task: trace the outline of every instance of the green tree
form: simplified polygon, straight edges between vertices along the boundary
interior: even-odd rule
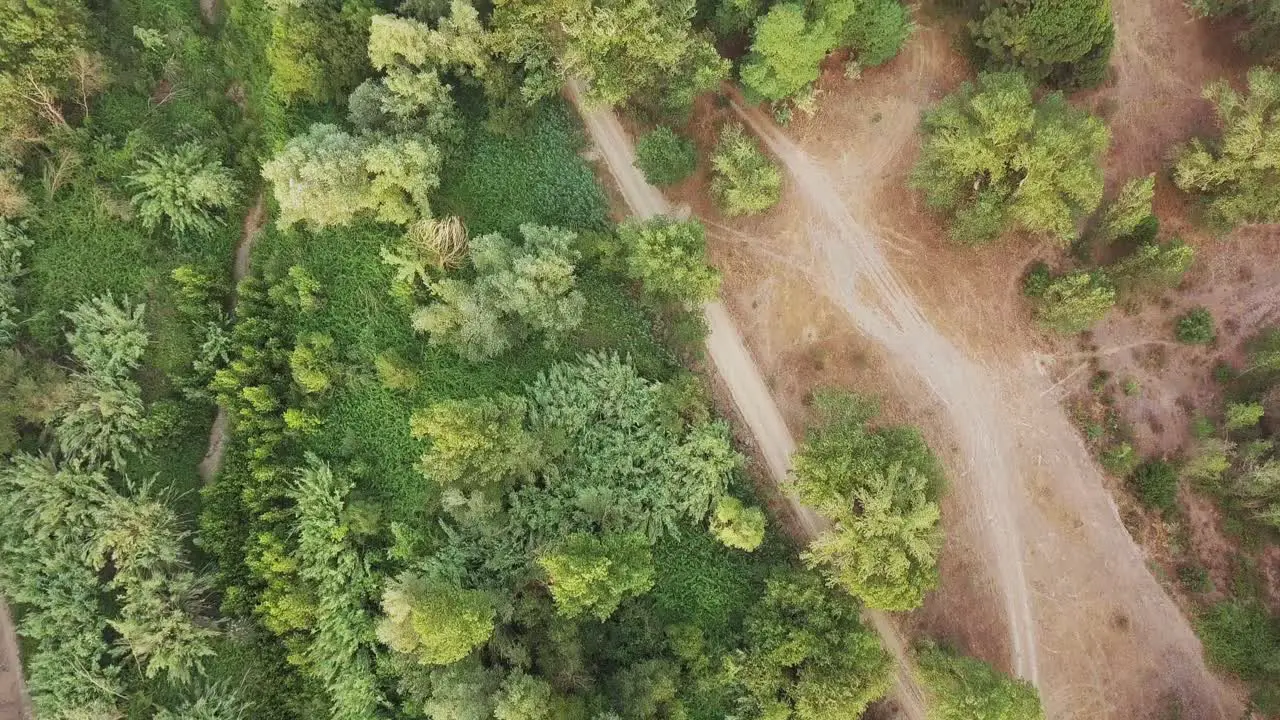
[[[772,207],[780,200],[782,179],[778,168],[759,148],[755,140],[748,135],[740,124],[732,123],[723,127],[712,157],[712,191],[726,214],[733,216],[762,212]]]
[[[1044,289],[1043,293],[1037,300],[1034,313],[1036,320],[1044,327],[1063,333],[1076,333],[1085,330],[1103,318],[1116,303],[1116,290],[1106,275],[1100,271],[1091,272],[1075,271],[1053,278]]]
[[[73,324],[66,336],[72,354],[86,373],[102,377],[119,377],[127,375],[139,366],[148,343],[144,322],[145,304],[131,305],[126,298],[118,301],[109,293],[83,302],[64,314]]]
[[[1275,149],[1280,130],[1274,119],[1280,104],[1280,73],[1259,66],[1248,73],[1248,93],[1242,96],[1225,81],[1213,82],[1205,88],[1204,96],[1214,105],[1222,137],[1208,144],[1197,137],[1178,151],[1173,170],[1174,182],[1180,190],[1203,197],[1209,220],[1225,228],[1251,223],[1265,223],[1280,220],[1280,154]]]
[[[504,395],[467,400],[446,400],[414,414],[411,420],[411,432],[414,437],[430,440],[430,446],[421,458],[421,468],[425,476],[445,486],[482,487],[497,485],[514,476],[528,476],[543,464],[541,441],[525,429],[527,405],[523,398]]]
[[[797,3],[782,3],[773,6],[768,13],[755,22],[751,50],[741,66],[742,81],[751,90],[770,101],[778,101],[797,96],[806,91],[818,77],[820,63],[834,47],[835,38],[821,21],[809,22],[805,6]]]
[[[1228,403],[1225,412],[1223,428],[1227,433],[1254,427],[1260,422],[1264,413],[1264,408],[1260,403],[1254,402],[1247,403]]]
[[[162,708],[155,714],[154,720],[250,720],[254,705],[242,699],[240,692],[226,682],[205,684],[194,696],[183,701],[176,709]]]
[[[1103,180],[1099,162],[1109,143],[1108,129],[1096,118],[1068,106],[1061,94],[1054,93],[1035,103],[1027,80],[1013,72],[980,74],[977,84],[967,83],[925,114],[922,124],[924,147],[911,176],[911,187],[923,191],[928,206],[948,212],[952,218],[952,236],[960,242],[981,243],[1013,230],[1049,234],[1066,243],[1076,235],[1078,222],[1096,208],[1102,197]]]
[[[128,177],[129,183],[139,191],[131,199],[145,228],[153,230],[166,222],[171,230],[181,236],[189,232],[207,235],[223,222],[213,211],[229,208],[235,201],[240,187],[230,172],[199,143],[192,141],[180,145],[170,151],[154,151],[138,162],[138,171]]]
[[[1242,47],[1251,52],[1271,58],[1280,47],[1280,6],[1273,2],[1249,0],[1191,0],[1188,5],[1192,10],[1206,17],[1243,17],[1246,23],[1245,28],[1239,33],[1237,40]]]
[[[18,322],[20,311],[18,304],[18,281],[26,272],[23,262],[23,254],[33,244],[21,227],[0,216],[0,347],[6,348],[11,346],[17,338]]]
[[[292,138],[278,154],[263,165],[262,176],[271,183],[281,211],[279,222],[284,228],[304,221],[319,227],[348,224],[361,213],[372,212],[379,221],[404,224],[430,215],[429,195],[437,187],[441,156],[436,146],[421,136],[353,136],[332,125],[314,124],[306,134]]]
[[[718,501],[711,518],[710,529],[719,541],[726,546],[750,552],[758,548],[763,540],[765,529],[765,516],[760,508],[747,506],[737,499],[726,495]]]
[[[1044,715],[1036,689],[1029,683],[1006,676],[985,663],[936,646],[928,645],[918,651],[916,657],[919,674],[928,692],[929,720],[1043,720]]]
[[[95,88],[77,83],[76,67],[93,61],[89,53],[86,25],[88,11],[80,0],[31,0],[18,3],[7,3],[0,10],[0,157],[10,137],[33,134],[40,123],[66,128],[64,104],[74,96],[87,99]]]
[[[310,333],[299,338],[289,357],[290,372],[295,384],[306,394],[322,394],[332,386],[334,342],[330,335],[321,333]]]
[[[815,509],[833,524],[811,544],[805,556],[809,563],[823,567],[833,580],[871,607],[889,610],[910,610],[922,604],[924,593],[937,585],[937,555],[941,546],[940,513],[937,501],[942,482],[941,467],[917,431],[907,427],[868,428],[875,411],[873,405],[848,393],[820,392],[813,401],[818,420],[811,428],[793,460],[794,487],[802,502]]]
[[[1098,227],[1097,234],[1100,241],[1106,243],[1131,235],[1143,222],[1152,217],[1152,201],[1155,183],[1155,174],[1143,178],[1139,178],[1128,181],[1106,211]]]
[[[281,2],[272,17],[266,57],[271,67],[270,80],[273,94],[287,104],[298,102],[326,103],[340,100],[367,75],[366,46],[374,4],[360,0],[312,0],[304,3]]]
[[[107,619],[101,610],[101,589],[97,570],[89,563],[85,550],[94,540],[103,507],[113,491],[104,476],[95,472],[86,473],[57,467],[51,459],[18,452],[0,466],[0,501],[8,511],[0,515],[0,531],[5,539],[0,545],[0,583],[7,598],[25,609],[17,621],[18,633],[36,648],[23,656],[26,681],[40,716],[57,717],[63,712],[88,706],[113,707],[116,695],[122,692],[118,669],[106,662],[112,650],[107,641]]]
[[[470,281],[449,277],[430,283],[435,302],[419,309],[413,315],[413,328],[427,334],[432,344],[447,346],[469,360],[480,361],[502,354],[517,341],[533,334],[540,334],[547,345],[552,346],[581,323],[586,301],[576,289],[575,264],[579,256],[573,246],[577,234],[563,229],[526,224],[519,228],[525,242],[519,246],[497,233],[471,239],[469,256],[476,278]]]
[[[1022,70],[1035,82],[1048,81],[1058,86],[1079,87],[1098,85],[1105,77],[1114,39],[1109,0],[985,0],[979,17],[971,25],[975,43],[985,54],[987,68],[998,70]]]
[[[525,0],[497,2],[492,20],[495,48],[507,59],[524,65],[525,96],[540,96],[554,91],[562,79],[579,78],[586,82],[588,102],[612,106],[636,99],[656,99],[661,108],[686,112],[697,94],[714,88],[727,75],[729,62],[719,57],[709,38],[694,32],[690,21],[695,12],[695,0]]]
[[[631,278],[640,281],[646,293],[663,300],[678,302],[690,307],[716,299],[720,284],[720,275],[707,261],[705,232],[702,224],[696,220],[680,221],[664,217],[658,217],[645,221],[629,221],[618,228],[619,238],[626,247],[626,271]]]
[[[909,9],[900,0],[861,0],[857,14],[846,25],[843,44],[855,49],[857,64],[862,67],[873,67],[887,62],[898,54],[913,30]]]
[[[542,678],[531,676],[518,670],[506,675],[495,699],[493,717],[497,720],[555,720],[554,690],[550,684]]]
[[[375,622],[364,606],[377,587],[371,571],[355,544],[355,537],[345,518],[347,507],[346,499],[353,483],[336,475],[327,464],[309,454],[291,493],[296,501],[298,543],[299,575],[313,590],[317,598],[316,622],[304,653],[308,667],[326,686],[333,704],[332,715],[335,720],[374,720],[381,700],[374,668]]]
[[[1175,336],[1179,342],[1187,344],[1209,344],[1213,342],[1216,336],[1212,314],[1207,308],[1197,307],[1186,312],[1178,318],[1175,328]]]
[[[623,599],[648,592],[654,581],[654,568],[648,540],[639,534],[612,534],[601,537],[576,532],[538,556],[537,563],[546,573],[551,592],[560,614],[572,618],[589,613],[603,621],[613,614]]]
[[[1130,254],[1118,260],[1106,269],[1107,276],[1113,280],[1119,294],[1124,295],[1140,292],[1160,290],[1176,287],[1192,264],[1195,253],[1193,248],[1176,239],[1166,244],[1151,242],[1141,244]]]
[[[666,126],[660,126],[640,137],[636,144],[636,167],[640,169],[649,183],[660,186],[675,185],[688,177],[696,170],[697,156],[695,146],[691,141],[677,134]]]
[[[395,651],[413,656],[421,663],[431,665],[447,665],[463,659],[476,647],[486,642],[493,633],[495,612],[492,602],[485,593],[461,588],[446,581],[432,580],[407,572],[390,583],[384,592],[382,605],[385,616],[377,626],[377,637]]]
[[[748,611],[744,629],[743,655],[735,662],[736,676],[743,685],[756,717],[804,720],[839,720],[860,715],[871,703],[881,698],[892,684],[892,662],[873,633],[860,626],[855,605],[823,586],[820,580],[812,575],[793,572],[775,575],[767,581],[764,597]]]

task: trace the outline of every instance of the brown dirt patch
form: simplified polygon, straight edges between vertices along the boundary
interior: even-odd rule
[[[1018,428],[1025,499],[1026,567],[1040,633],[1043,690],[1052,717],[1138,718],[1158,715],[1179,698],[1186,702],[1184,717],[1231,717],[1237,702],[1205,676],[1197,644],[1186,623],[1145,568],[1143,555],[1119,526],[1120,510],[1106,497],[1098,472],[1073,430],[1033,375],[1058,368],[1055,357],[1074,353],[1073,345],[1035,332],[1019,292],[1019,277],[1028,262],[1057,250],[1018,239],[979,249],[953,247],[939,222],[905,186],[905,177],[916,154],[915,125],[920,111],[961,81],[969,70],[943,33],[924,26],[900,58],[854,82],[827,77],[817,117],[796,121],[786,132],[801,148],[817,158],[852,215],[875,234],[895,270],[924,309],[932,325],[995,376],[1009,378],[1000,401]],[[818,278],[825,269],[811,248],[812,213],[789,186],[782,206],[763,218],[723,219],[705,198],[702,178],[680,192],[681,199],[708,221],[714,258],[725,274],[725,295],[793,430],[803,425],[805,399],[813,387],[832,383],[888,397],[887,417],[917,423],[950,468],[968,467],[971,458],[956,445],[956,433],[932,393],[912,371],[891,365],[881,351],[851,331],[849,317],[828,299]],[[961,489],[972,481],[960,474],[944,505],[947,541],[942,560],[941,588],[913,618],[920,630],[951,639],[1001,668],[1009,668],[1008,626],[980,537],[988,519]],[[713,108],[694,126],[696,132],[715,125],[725,113]]]

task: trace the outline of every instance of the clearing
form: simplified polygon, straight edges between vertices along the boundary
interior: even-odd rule
[[[975,654],[1037,682],[1050,718],[1131,718],[1159,716],[1178,706],[1185,718],[1238,718],[1241,700],[1205,667],[1200,644],[1188,622],[1147,568],[1147,558],[1122,524],[1102,474],[1058,401],[1052,371],[1058,370],[1030,322],[1019,292],[1021,269],[1049,247],[1010,241],[979,249],[953,247],[940,224],[904,186],[916,149],[915,124],[920,112],[959,82],[968,70],[942,31],[922,26],[900,58],[852,83],[827,75],[819,114],[782,132],[758,115],[745,115],[790,173],[784,204],[764,218],[725,220],[705,201],[705,177],[682,188],[682,197],[712,228],[715,260],[725,274],[724,302],[740,324],[792,431],[804,427],[804,402],[813,387],[840,384],[887,397],[890,417],[919,425],[949,466],[953,485],[944,506],[946,534],[942,586],[917,619],[928,633],[956,639]],[[1154,57],[1150,44],[1168,40],[1149,29],[1123,41]],[[1152,10],[1161,23],[1186,23],[1187,16]],[[1120,23],[1130,3],[1117,3]]]

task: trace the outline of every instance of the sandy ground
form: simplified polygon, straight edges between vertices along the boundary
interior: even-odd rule
[[[0,720],[32,720],[34,716],[29,697],[25,688],[20,660],[18,639],[9,608],[4,598],[0,595]]]
[[[1018,290],[1020,271],[1047,248],[1016,239],[978,250],[951,247],[941,226],[903,185],[916,151],[915,122],[920,111],[955,85],[966,71],[944,34],[927,27],[918,32],[901,58],[855,82],[826,80],[819,115],[781,133],[757,116],[755,127],[791,175],[783,205],[765,218],[732,222],[715,216],[695,182],[684,196],[714,231],[716,260],[726,275],[725,298],[793,430],[803,426],[805,398],[817,384],[843,385],[888,396],[889,416],[919,424],[948,464],[953,486],[943,506],[947,531],[942,586],[918,618],[924,631],[958,640],[976,654],[1038,683],[1050,718],[1162,718],[1176,706],[1186,718],[1237,718],[1242,710],[1240,699],[1205,668],[1201,648],[1188,623],[1148,570],[1145,555],[1126,531],[1101,474],[1058,401],[1056,350],[1031,329]]]
[[[265,196],[264,191],[260,191],[253,206],[247,214],[243,223],[242,235],[237,247],[233,265],[232,288],[236,288],[248,272],[251,252],[254,241],[261,230],[266,216]],[[221,467],[225,453],[230,430],[230,419],[225,409],[219,405],[212,428],[206,454],[198,467],[198,473],[204,483],[211,482]],[[229,311],[234,317],[235,299],[234,290]]]
[[[770,478],[777,487],[786,480],[790,470],[790,458],[795,449],[795,442],[755,362],[734,322],[722,304],[715,301],[704,306],[704,314],[709,330],[707,349],[709,359],[732,400],[734,413],[749,428],[757,453],[763,457]],[[578,83],[570,83],[569,96],[581,114],[588,132],[633,215],[643,218],[674,213],[661,192],[647,183],[635,166],[632,142],[615,116],[607,110],[588,110],[583,107]],[[884,612],[867,611],[866,615],[881,637],[886,648],[897,660],[897,681],[894,697],[901,716],[913,720],[925,720],[923,693],[915,680],[905,642],[894,623]],[[784,493],[779,492],[802,540],[813,540],[822,531],[822,519]]]

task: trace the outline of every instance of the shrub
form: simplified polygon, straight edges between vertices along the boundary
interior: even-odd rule
[[[1115,283],[1119,292],[1127,295],[1138,292],[1155,291],[1176,287],[1192,264],[1195,252],[1193,248],[1176,239],[1163,245],[1152,242],[1142,242],[1133,253],[1118,260],[1106,269],[1107,274]]]
[[[1103,467],[1109,472],[1120,477],[1126,477],[1132,472],[1139,462],[1136,452],[1130,443],[1122,441],[1111,446],[1103,454],[1101,459]]]
[[[690,176],[696,168],[697,158],[695,147],[691,141],[678,135],[669,128],[663,126],[654,129],[640,138],[636,145],[636,165],[642,172],[649,183],[660,186],[666,186],[675,184]]]
[[[231,207],[239,192],[239,186],[228,169],[217,160],[198,142],[187,142],[169,151],[155,151],[139,161],[139,170],[128,177],[130,185],[138,189],[132,200],[142,224],[151,231],[166,221],[173,232],[181,235],[191,232],[207,235],[224,221],[213,212]]]
[[[952,238],[965,243],[981,243],[1013,230],[1048,234],[1067,244],[1076,234],[1078,222],[1096,208],[1102,197],[1103,179],[1099,161],[1109,142],[1109,132],[1100,120],[1067,104],[1061,93],[1050,94],[1036,103],[1026,79],[1015,73],[983,73],[976,84],[966,83],[923,117],[924,148],[912,172],[910,186],[924,192],[927,205],[952,215]]]
[[[778,169],[760,150],[754,139],[748,136],[740,124],[732,123],[723,128],[712,159],[713,170],[712,189],[726,214],[733,216],[763,212],[777,203],[781,197],[781,175]]]
[[[1140,464],[1129,479],[1139,500],[1148,507],[1166,514],[1174,512],[1177,507],[1178,476],[1173,466],[1162,460],[1153,460]]]
[[[1175,335],[1178,341],[1188,344],[1211,344],[1216,337],[1213,318],[1209,310],[1203,307],[1197,307],[1180,316],[1176,324]]]
[[[1197,625],[1209,660],[1215,665],[1250,681],[1280,678],[1280,624],[1259,604],[1246,600],[1227,600],[1214,604],[1201,616]]]
[[[1097,230],[1099,240],[1105,243],[1109,243],[1119,238],[1131,236],[1145,220],[1153,217],[1152,204],[1155,182],[1153,174],[1146,177],[1128,181],[1105,212]]]

